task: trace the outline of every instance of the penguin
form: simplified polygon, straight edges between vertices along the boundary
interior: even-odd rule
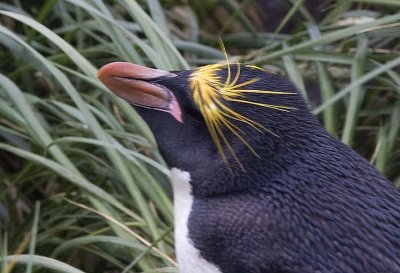
[[[211,64],[191,70],[169,72],[124,62],[115,62],[104,65],[96,75],[109,89],[132,105],[148,124],[155,136],[160,151],[171,170],[174,203],[175,247],[180,273],[373,273],[380,272],[391,273],[400,272],[400,192],[364,158],[326,132],[309,108],[298,89],[286,78],[255,66],[243,64]]]

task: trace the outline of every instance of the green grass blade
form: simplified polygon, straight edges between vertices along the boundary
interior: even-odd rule
[[[63,262],[59,261],[58,260],[46,257],[37,255],[10,255],[5,258],[5,262],[9,262],[14,261],[18,263],[19,264],[28,264],[32,263],[34,266],[44,268],[51,270],[55,272],[70,273],[84,273],[84,272]]]
[[[65,179],[83,189],[90,194],[108,203],[108,204],[112,204],[123,211],[128,212],[131,217],[138,221],[143,222],[142,218],[137,215],[133,214],[128,210],[117,200],[111,195],[106,192],[92,183],[81,177],[81,175],[69,169],[54,161],[38,155],[12,146],[4,143],[0,143],[0,149],[7,151],[25,159],[44,166],[50,169]]]
[[[274,52],[263,57],[257,58],[252,61],[253,63],[258,64],[267,63],[267,62],[287,54],[293,53],[297,51],[301,51],[316,46],[330,43],[335,41],[354,36],[354,34],[363,31],[367,30],[374,27],[399,21],[400,19],[400,14],[394,14],[394,15],[383,17],[385,18],[378,19],[372,22],[360,25],[356,25],[343,29],[325,34],[322,35],[320,39],[310,40],[312,41],[306,41],[278,51]]]
[[[332,98],[327,101],[326,101],[316,108],[313,111],[314,114],[318,114],[326,108],[345,96],[349,93],[355,88],[371,80],[379,75],[383,73],[386,73],[388,69],[389,70],[400,65],[400,57],[398,57],[391,61],[390,61],[383,65],[369,72],[363,76],[361,77],[356,81],[354,81],[349,85],[335,94]]]
[[[347,109],[345,123],[342,135],[342,142],[352,147],[354,131],[357,122],[359,110],[364,98],[364,89],[362,85],[359,85],[350,91],[350,98],[349,103]],[[366,56],[368,48],[368,40],[365,35],[361,34],[358,38],[357,51],[354,57],[354,63],[352,69],[352,73],[351,78],[352,82],[359,80],[362,75],[364,75],[365,68]]]

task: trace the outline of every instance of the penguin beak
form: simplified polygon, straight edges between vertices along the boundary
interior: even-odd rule
[[[113,62],[101,67],[97,73],[97,78],[115,94],[129,102],[130,104],[146,108],[167,112],[171,114],[177,121],[183,123],[181,111],[178,101],[172,92],[165,87],[156,83],[159,78],[174,77],[178,75],[166,71],[148,68],[140,65],[123,62]]]

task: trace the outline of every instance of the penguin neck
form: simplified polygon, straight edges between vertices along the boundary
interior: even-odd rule
[[[231,159],[230,168],[221,160],[219,164],[210,165],[191,171],[193,196],[209,196],[249,190],[268,185],[284,174],[294,170],[296,167],[301,165],[305,154],[317,155],[319,150],[324,149],[325,143],[332,143],[332,138],[325,130],[318,126],[318,123],[312,121],[296,130],[288,128],[286,132],[280,131],[279,136],[267,135],[252,140],[253,146],[259,157],[256,156],[246,148],[242,148],[236,155],[243,164],[243,168],[240,168],[235,161]],[[335,139],[333,143],[339,143]]]

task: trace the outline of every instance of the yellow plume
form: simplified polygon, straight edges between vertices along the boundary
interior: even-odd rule
[[[197,69],[192,72],[189,78],[190,86],[193,93],[193,98],[201,113],[212,138],[223,160],[229,168],[229,164],[223,149],[223,144],[225,144],[239,166],[244,172],[244,168],[223,132],[222,127],[228,128],[255,156],[259,157],[257,153],[243,137],[243,131],[231,121],[238,121],[244,123],[259,132],[271,132],[262,125],[248,118],[233,110],[223,103],[226,101],[241,103],[283,111],[288,111],[295,108],[281,105],[272,105],[246,100],[246,93],[255,93],[271,95],[293,94],[293,93],[277,91],[246,89],[246,87],[260,80],[256,78],[244,82],[238,83],[241,71],[241,64],[236,63],[236,73],[232,76],[231,65],[229,64],[213,64],[204,66]],[[218,72],[225,69],[227,70],[227,76],[224,82],[218,74]],[[248,68],[265,70],[257,67],[248,65]]]

